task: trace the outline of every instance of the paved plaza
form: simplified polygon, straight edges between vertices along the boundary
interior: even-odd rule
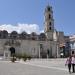
[[[14,63],[13,63],[10,61],[4,61],[0,60],[0,75],[69,75],[67,68],[67,65],[65,68],[65,59],[33,59],[29,61],[28,59],[26,62],[24,62],[21,60],[22,61],[18,61]],[[75,75],[75,73],[70,74],[73,75]]]

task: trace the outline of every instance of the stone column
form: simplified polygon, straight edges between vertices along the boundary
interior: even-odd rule
[[[39,59],[40,57],[40,43],[39,45]]]
[[[10,58],[10,53],[9,48],[10,47],[6,46],[4,52],[4,60],[9,60]]]

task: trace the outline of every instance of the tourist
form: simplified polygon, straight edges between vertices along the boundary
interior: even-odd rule
[[[75,55],[73,55],[72,58],[72,70],[74,74],[75,72]]]
[[[69,73],[71,73],[71,64],[72,58],[73,57],[69,56],[66,61],[65,66],[67,65],[68,67]]]

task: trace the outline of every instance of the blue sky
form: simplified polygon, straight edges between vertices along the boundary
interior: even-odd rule
[[[54,20],[55,28],[59,31],[64,31],[65,35],[70,35],[75,34],[75,0],[0,0],[0,29],[3,30],[1,29],[6,29],[10,32],[12,30],[17,30],[19,32],[24,30],[29,32],[33,31],[38,32],[42,31],[44,28],[44,10],[48,3],[53,7],[53,12],[54,10],[53,16],[54,14],[54,18],[55,22]]]

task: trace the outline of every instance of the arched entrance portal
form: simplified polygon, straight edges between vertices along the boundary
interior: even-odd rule
[[[72,51],[72,54],[74,54],[74,51]]]
[[[14,53],[15,55],[15,48],[14,47],[10,47],[10,50],[9,48],[11,56],[13,56]]]

